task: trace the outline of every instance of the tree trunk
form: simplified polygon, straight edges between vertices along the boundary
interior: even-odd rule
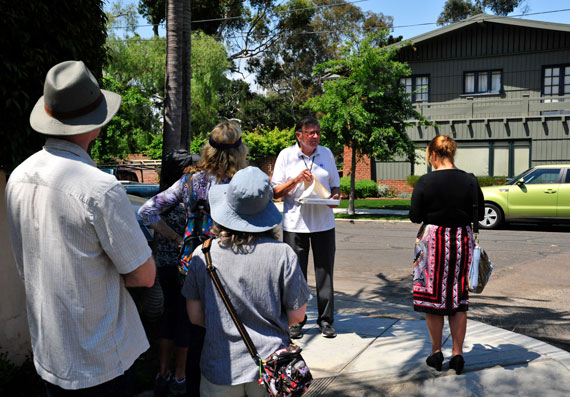
[[[192,136],[191,127],[191,33],[191,0],[178,0],[183,3],[184,7],[183,15],[184,13],[183,27],[184,33],[182,38],[183,42],[182,71],[182,80],[183,86],[181,127],[180,142],[180,147],[189,151]]]
[[[177,149],[189,150],[191,137],[190,124],[190,75],[191,33],[190,29],[191,13],[190,0],[166,0],[166,54],[165,77],[164,116],[162,160],[169,153]]]
[[[351,163],[350,180],[349,205],[348,210],[348,215],[354,215],[355,213],[354,198],[355,200],[355,178],[357,159],[356,161],[357,154],[355,149],[351,147],[352,153]]]

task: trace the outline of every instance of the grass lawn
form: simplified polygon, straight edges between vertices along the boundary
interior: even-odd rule
[[[335,219],[346,219],[351,220],[355,219],[364,220],[391,220],[408,221],[410,216],[406,215],[392,215],[370,214],[359,214],[351,215],[344,213],[335,213],[334,215]]]
[[[409,210],[410,206],[410,199],[356,199],[355,202],[355,209],[382,209],[405,210]],[[342,199],[339,208],[348,208],[349,199]]]

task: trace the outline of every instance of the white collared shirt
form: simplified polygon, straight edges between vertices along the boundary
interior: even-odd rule
[[[134,271],[150,257],[151,251],[135,217],[134,211],[121,185],[113,176],[98,170],[89,155],[80,147],[68,141],[49,138],[43,149],[26,160],[11,174],[6,187],[6,198],[11,239],[18,270],[25,283],[28,320],[36,370],[42,379],[66,389],[78,389],[98,385],[122,375],[149,346],[137,309],[125,286],[121,275]]]
[[[276,161],[271,183],[274,187],[295,178],[305,169],[309,169],[312,173],[328,191],[335,187],[340,187],[340,180],[333,154],[328,148],[319,145],[311,156],[304,155],[298,145],[296,144],[281,151]],[[294,200],[300,197],[304,190],[304,183],[301,182],[284,196],[284,208],[283,231],[304,233],[325,231],[335,228],[334,215],[332,209],[325,205],[317,205],[299,204]]]

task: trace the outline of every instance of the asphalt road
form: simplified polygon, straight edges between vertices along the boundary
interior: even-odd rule
[[[570,352],[570,226],[542,226],[522,225],[496,230],[481,230],[480,242],[490,256],[495,268],[494,274],[482,295],[471,294],[469,318],[542,340]],[[337,253],[335,267],[335,288],[338,297],[357,298],[369,305],[373,302],[387,302],[403,305],[411,305],[411,269],[414,241],[419,226],[408,222],[346,221],[338,220],[336,228]],[[313,283],[310,270],[308,279]]]

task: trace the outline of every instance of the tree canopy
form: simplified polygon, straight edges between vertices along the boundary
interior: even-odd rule
[[[3,30],[0,36],[0,75],[2,79],[0,86],[0,94],[4,102],[1,136],[3,143],[0,148],[0,167],[5,168],[8,172],[27,157],[41,148],[45,140],[44,136],[33,131],[29,124],[30,113],[37,100],[43,95],[43,84],[48,70],[57,63],[69,60],[82,60],[99,80],[102,75],[102,68],[105,62],[106,17],[102,9],[103,0],[79,0],[72,2],[61,2],[54,0],[46,0],[41,2],[32,1],[14,2],[2,9]]]
[[[407,65],[394,60],[396,47],[377,46],[377,42],[388,43],[388,33],[384,31],[366,37],[362,40],[357,39],[347,42],[341,52],[341,58],[318,65],[315,69],[316,74],[334,74],[336,78],[325,81],[323,93],[308,100],[305,106],[320,115],[321,128],[323,132],[323,140],[330,146],[342,145],[351,148],[353,152],[350,176],[351,184],[349,211],[354,213],[354,187],[356,159],[364,154],[382,161],[388,161],[402,155],[413,161],[415,155],[413,143],[406,132],[407,120],[412,118],[423,119],[414,109],[408,95],[400,84],[400,78],[408,76],[410,71]]]
[[[488,10],[497,15],[505,16],[514,11],[514,9],[525,4],[527,0],[447,0],[444,5],[444,9],[438,18],[437,23],[439,25],[443,25],[459,21],[475,15],[480,14]],[[523,13],[526,12],[526,7],[523,7]]]
[[[392,18],[372,12],[364,12],[358,7],[345,1],[317,0],[290,0],[275,10],[281,17],[277,24],[279,28],[274,41],[264,53],[257,57],[248,58],[247,71],[256,74],[256,83],[267,90],[286,96],[291,105],[291,112],[298,113],[298,107],[309,98],[320,93],[322,82],[312,72],[316,65],[339,57],[340,45],[347,39],[364,37],[368,33],[392,27]]]

